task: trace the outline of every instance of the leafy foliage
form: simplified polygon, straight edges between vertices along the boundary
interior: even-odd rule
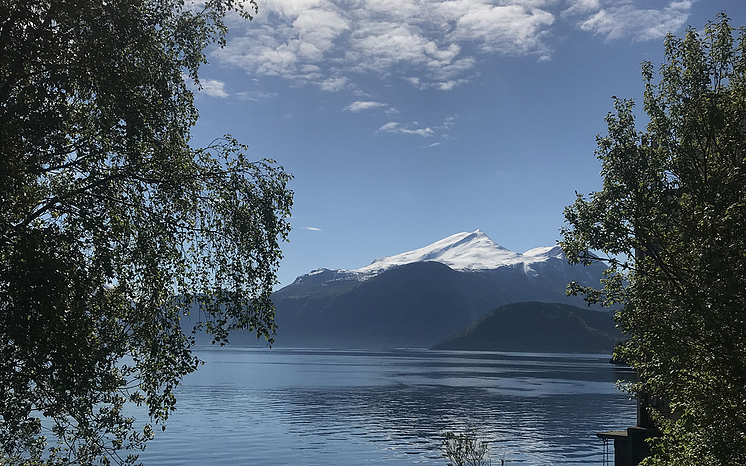
[[[444,432],[441,448],[443,457],[448,461],[448,466],[488,466],[492,462],[487,458],[489,449],[488,443],[479,439],[475,430],[470,430],[464,433],[456,433],[449,431]]]
[[[598,138],[598,156],[602,161],[603,190],[586,197],[579,195],[574,204],[566,209],[562,246],[570,261],[586,263],[602,260],[594,254],[602,251],[609,266],[602,290],[570,284],[571,293],[585,293],[587,300],[608,305],[623,303],[616,320],[631,339],[618,349],[618,355],[638,370],[642,381],[629,388],[635,393],[656,396],[666,401],[674,413],[654,413],[664,436],[653,441],[654,456],[646,464],[746,465],[746,262],[746,30],[734,30],[724,13],[716,21],[707,24],[702,38],[695,29],[688,29],[684,38],[666,37],[664,61],[656,84],[652,64],[644,62],[642,69],[645,86],[644,109],[650,121],[645,132],[637,131],[631,100],[615,100],[616,113],[607,115],[608,135]]]
[[[249,162],[244,154],[247,148],[228,136],[198,150],[189,146],[189,136],[198,114],[185,79],[199,83],[198,71],[207,45],[223,43],[225,15],[232,11],[250,20],[257,4],[212,0],[195,10],[179,0],[69,1],[32,0],[0,3],[0,312],[0,462],[16,464],[85,464],[134,463],[138,457],[127,450],[140,449],[153,434],[152,423],[163,424],[175,406],[174,388],[200,364],[190,351],[194,336],[182,332],[180,318],[191,305],[198,310],[200,325],[222,344],[233,329],[248,329],[271,342],[275,327],[271,294],[281,253],[278,242],[287,238],[292,195],[286,186],[290,176],[269,160]],[[127,402],[146,406],[151,422],[140,426],[124,412]]]

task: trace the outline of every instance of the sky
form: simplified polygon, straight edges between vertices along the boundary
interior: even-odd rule
[[[574,201],[576,191],[584,194],[601,189],[600,164],[595,155],[596,135],[605,133],[605,117],[613,108],[613,96],[635,99],[643,128],[641,62],[652,61],[657,70],[663,59],[663,39],[668,32],[681,36],[689,25],[698,30],[724,10],[736,26],[746,25],[746,1],[546,0],[258,0],[259,12],[251,22],[231,16],[226,47],[209,49],[200,76],[202,89],[195,92],[201,120],[193,130],[193,145],[204,145],[227,133],[249,146],[248,156],[253,159],[272,158],[294,176],[288,187],[295,193],[289,241],[282,244],[283,257],[278,274],[281,287],[317,268],[358,269],[377,259],[422,247],[456,233],[480,229],[496,242],[515,252],[556,244],[564,220],[563,209]]]

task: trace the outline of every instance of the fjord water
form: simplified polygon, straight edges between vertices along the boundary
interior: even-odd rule
[[[139,458],[149,465],[294,465],[325,466],[378,465],[445,465],[439,450],[441,434],[446,430],[463,431],[470,427],[476,428],[481,438],[490,442],[490,457],[496,466],[504,458],[506,465],[601,464],[603,448],[595,432],[632,426],[635,420],[635,403],[615,388],[615,382],[632,374],[609,363],[609,355],[545,354],[413,350],[359,351],[227,347],[198,349],[197,355],[207,363],[187,378],[177,392],[178,408],[169,420],[167,431],[158,434]]]

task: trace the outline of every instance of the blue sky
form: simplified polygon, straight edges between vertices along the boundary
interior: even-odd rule
[[[605,130],[604,116],[613,108],[612,95],[642,101],[641,61],[648,60],[659,66],[663,57],[663,38],[668,31],[680,35],[688,25],[700,29],[720,11],[726,11],[735,26],[746,25],[746,4],[742,0],[720,1],[542,0],[259,0],[259,13],[251,22],[231,19],[227,47],[208,51],[209,64],[201,71],[202,89],[195,96],[201,119],[193,133],[195,145],[203,145],[228,132],[250,147],[251,158],[273,158],[295,177],[290,186],[295,193],[290,242],[283,245],[284,257],[278,275],[283,286],[317,267],[353,269],[368,265],[373,259],[421,247],[458,232],[480,229],[502,246],[517,252],[557,243],[565,206],[573,202],[576,190],[582,194],[601,188],[600,163],[595,159],[595,136]]]

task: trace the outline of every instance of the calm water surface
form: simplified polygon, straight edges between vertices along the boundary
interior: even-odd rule
[[[300,349],[204,348],[196,352],[207,363],[187,378],[177,393],[178,409],[169,420],[167,431],[158,434],[140,458],[148,465],[297,465],[322,466],[387,465],[446,465],[438,450],[443,430],[463,430],[473,426],[490,445],[490,456],[496,466],[504,458],[506,465],[602,464],[602,443],[594,435],[598,431],[622,428],[635,424],[635,403],[614,387],[617,380],[630,377],[628,373],[608,363],[609,355],[573,355],[412,350],[378,351],[345,351]]]

